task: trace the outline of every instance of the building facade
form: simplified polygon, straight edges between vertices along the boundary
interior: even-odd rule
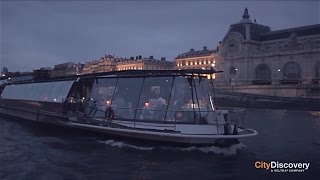
[[[76,64],[71,62],[67,62],[67,63],[58,64],[54,66],[51,76],[55,77],[59,76],[63,76],[74,75],[81,74],[83,70],[83,64],[80,63]]]
[[[281,89],[281,87],[288,87],[292,89],[299,87],[306,87],[307,85],[316,87],[320,79],[320,24],[273,31],[268,26],[259,24],[255,21],[251,21],[247,7],[244,12],[242,20],[238,23],[230,25],[229,30],[218,47],[219,60],[215,66],[224,72],[217,75],[216,83],[220,86],[243,86],[242,91],[251,93],[244,90],[246,86],[259,86],[258,89],[273,86],[277,86],[277,89]],[[298,91],[296,91],[289,96],[296,96]],[[301,96],[308,96],[308,92],[304,92]],[[264,93],[270,95],[270,93]]]
[[[141,55],[139,56],[135,57],[137,58],[132,57],[129,59],[120,59],[117,65],[117,69],[118,71],[127,70],[169,70],[173,69],[173,62],[168,61],[163,57],[159,60],[160,59],[156,59],[152,56],[151,56],[148,58],[142,57]]]
[[[85,63],[83,70],[83,74],[88,74],[92,73],[105,72],[115,71],[116,70],[116,66],[118,61],[118,59],[111,55],[107,55],[105,54],[103,58],[102,56],[99,60],[95,60],[91,61]]]
[[[176,57],[174,62],[175,68],[176,69],[207,69],[216,68],[216,64],[218,59],[218,57],[215,50],[209,50],[205,45],[202,50],[197,50],[197,51],[192,48],[188,52],[181,54]],[[207,76],[210,79],[215,79],[215,74]]]

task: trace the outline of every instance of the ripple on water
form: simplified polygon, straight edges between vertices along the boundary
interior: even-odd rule
[[[179,151],[189,151],[187,152],[196,151],[206,153],[211,153],[227,155],[234,155],[238,152],[237,151],[245,147],[245,145],[241,143],[233,145],[227,148],[223,148],[214,146],[207,146],[199,147],[193,146],[187,147],[183,147],[163,146],[140,146],[131,144],[126,142],[112,140],[109,140],[105,141],[98,141],[100,142],[113,147],[124,148],[130,148],[138,150],[147,151],[156,150],[160,150]]]

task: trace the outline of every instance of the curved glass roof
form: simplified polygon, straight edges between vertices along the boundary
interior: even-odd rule
[[[7,85],[4,89],[1,95],[3,97],[1,98],[12,99],[28,100],[37,101],[60,102],[62,102],[64,98],[66,98],[74,81],[57,81],[55,82],[31,83],[32,84],[19,84]]]

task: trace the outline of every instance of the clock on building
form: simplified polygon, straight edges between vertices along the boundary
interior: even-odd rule
[[[227,46],[228,44],[228,50],[230,53],[234,53],[238,51],[239,47],[238,42],[236,40],[232,39],[230,41],[229,39]]]

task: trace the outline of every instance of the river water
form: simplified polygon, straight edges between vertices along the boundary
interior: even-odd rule
[[[246,126],[255,129],[259,132],[259,136],[241,140],[240,144],[228,148],[208,147],[177,147],[158,145],[140,144],[93,133],[55,126],[41,124],[8,117],[0,117],[0,179],[5,180],[9,179],[14,180],[24,179],[29,180],[47,179],[51,180],[68,179],[72,180],[103,179],[159,179],[163,180],[176,179],[267,179],[319,179],[320,171],[320,112],[277,110],[263,110],[251,109],[246,111]],[[272,172],[268,170],[255,168],[255,161],[268,162],[272,161],[287,162],[303,162],[310,163],[309,169],[302,172]]]

